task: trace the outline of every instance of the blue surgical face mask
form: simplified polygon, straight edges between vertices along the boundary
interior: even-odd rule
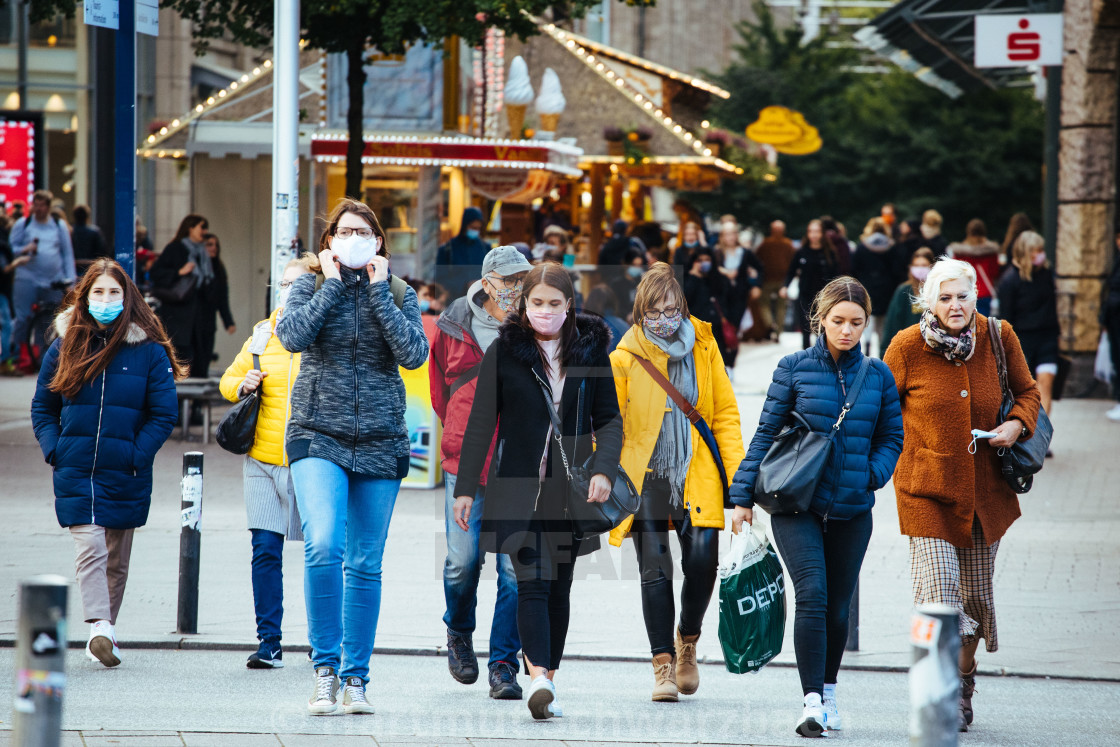
[[[418,300],[419,308],[422,313],[427,313],[430,309],[430,302],[428,299]]]
[[[100,301],[89,301],[88,304],[89,311],[95,320],[104,325],[113,322],[123,311],[124,305],[123,300],[119,300],[106,302]]]
[[[639,279],[643,276],[644,272],[644,268],[639,266],[631,266],[627,268],[627,273],[631,278],[635,279]]]
[[[706,273],[710,272],[712,265],[711,261],[704,261],[699,263],[700,268],[702,273]]]
[[[477,229],[468,228],[466,231],[466,237],[471,240],[478,240],[480,237],[480,231]]]

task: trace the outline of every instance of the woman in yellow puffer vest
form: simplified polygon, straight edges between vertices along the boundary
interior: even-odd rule
[[[287,351],[274,333],[292,280],[317,269],[317,262],[309,256],[289,262],[281,281],[279,306],[268,318],[258,323],[236,358],[221,377],[220,388],[224,397],[234,402],[262,386],[261,402],[253,444],[244,462],[244,494],[252,543],[252,577],[259,649],[248,658],[247,667],[255,669],[282,668],[281,629],[283,610],[282,553],[285,539],[302,540],[301,524],[293,491],[285,445],[285,433],[290,413],[290,396],[300,365],[300,354]],[[260,369],[254,368],[253,354],[259,355]]]
[[[703,618],[712,595],[717,573],[719,531],[724,528],[724,484],[711,449],[688,418],[641,363],[646,360],[695,408],[712,432],[726,475],[733,475],[744,455],[738,407],[711,325],[689,315],[684,294],[669,264],[654,263],[636,290],[632,325],[610,357],[623,422],[624,442],[620,463],[643,496],[639,513],[611,532],[610,542],[619,547],[627,534],[633,539],[639,562],[643,612],[652,653],[655,681],[652,700],[677,702],[679,693],[693,694],[700,684],[695,652]],[[682,550],[683,583],[680,620],[674,635],[675,611],[672,578],[673,564],[668,535],[670,526],[677,532]]]

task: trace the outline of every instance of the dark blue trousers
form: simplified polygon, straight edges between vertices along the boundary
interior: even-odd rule
[[[252,539],[252,581],[257,627],[257,637],[261,642],[279,643],[281,639],[281,630],[283,607],[282,555],[285,538],[283,534],[261,529],[251,529]]]

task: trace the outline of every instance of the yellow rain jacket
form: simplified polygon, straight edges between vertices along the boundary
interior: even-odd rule
[[[253,369],[253,351],[260,356],[261,369],[269,374],[262,381],[262,398],[254,442],[248,456],[265,463],[283,466],[289,465],[285,447],[286,426],[290,415],[290,396],[300,365],[300,354],[287,351],[273,332],[281,309],[277,309],[266,319],[254,326],[253,334],[245,343],[233,363],[227,369],[220,380],[220,391],[225,398],[234,402],[239,401],[238,389],[248,371]]]
[[[610,356],[624,429],[624,443],[621,455],[621,465],[640,493],[667,408],[674,407],[663,390],[636,360],[638,356],[647,359],[668,379],[668,354],[647,339],[641,327],[635,324],[626,333],[616,349]],[[690,317],[696,333],[696,342],[693,350],[699,396],[696,408],[711,428],[720,451],[728,479],[734,475],[745,455],[737,403],[720,352],[709,323]],[[724,529],[723,487],[714,458],[696,428],[692,426],[692,456],[684,487],[684,501],[694,526]],[[610,543],[619,547],[630,529],[634,517],[630,517],[610,534]]]

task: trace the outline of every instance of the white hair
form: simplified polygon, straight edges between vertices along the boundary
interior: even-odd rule
[[[919,306],[924,310],[934,310],[943,283],[956,280],[965,279],[969,281],[969,300],[977,300],[977,275],[972,265],[961,260],[951,259],[943,254],[933,266],[919,291],[917,299]]]

